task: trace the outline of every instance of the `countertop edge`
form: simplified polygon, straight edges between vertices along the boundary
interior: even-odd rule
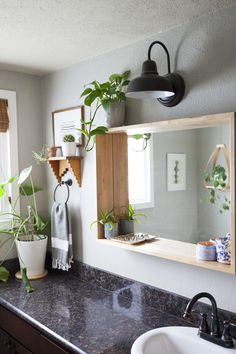
[[[74,353],[83,354],[89,354],[77,347],[67,340],[59,335],[55,332],[51,330],[47,327],[30,316],[26,314],[18,308],[0,297],[0,305],[1,305],[23,320],[27,322],[28,324],[33,326],[35,328],[40,331],[40,333],[44,334],[57,343],[66,349],[70,350]]]

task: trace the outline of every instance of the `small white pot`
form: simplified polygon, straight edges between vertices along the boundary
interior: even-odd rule
[[[27,275],[29,278],[33,276],[33,277],[41,274],[45,272],[45,263],[48,237],[44,235],[33,235],[33,241],[31,241],[31,236],[27,235],[25,236],[21,236],[16,242],[17,251],[20,265],[21,268],[26,267],[27,271]]]
[[[61,144],[63,156],[65,157],[70,156],[76,156],[76,142],[62,142]]]

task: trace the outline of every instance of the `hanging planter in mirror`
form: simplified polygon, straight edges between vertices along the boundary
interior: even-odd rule
[[[217,200],[221,199],[220,212],[221,213],[230,209],[230,201],[225,194],[221,198],[217,192],[225,192],[229,191],[230,187],[230,163],[228,150],[225,144],[218,144],[214,149],[208,161],[204,174],[204,180],[205,186],[209,191],[209,200],[211,204],[216,204]],[[221,151],[223,154],[224,162],[220,164],[219,159]]]

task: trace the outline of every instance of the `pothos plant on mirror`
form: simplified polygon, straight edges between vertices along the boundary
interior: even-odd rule
[[[80,96],[84,98],[84,104],[90,108],[90,115],[89,120],[80,120],[84,127],[83,129],[76,129],[79,131],[85,136],[86,143],[85,144],[85,151],[91,151],[95,145],[95,141],[96,135],[101,135],[105,134],[109,129],[105,126],[95,126],[95,120],[98,110],[102,107],[104,111],[108,111],[113,103],[122,102],[126,101],[126,97],[124,92],[124,88],[128,85],[129,81],[128,78],[130,74],[130,71],[126,71],[121,74],[114,74],[110,75],[108,81],[101,83],[95,80],[86,86],[87,86]]]
[[[28,271],[30,274],[30,269],[25,263],[24,259],[26,259],[19,248],[18,242],[21,241],[28,245],[40,240],[40,252],[43,252],[38,257],[44,257],[42,261],[44,265],[45,260],[47,239],[45,232],[48,225],[48,219],[45,215],[44,219],[38,210],[35,194],[43,189],[35,184],[34,183],[31,176],[32,166],[23,169],[17,179],[12,177],[5,181],[0,183],[0,199],[5,197],[9,204],[9,207],[7,211],[0,211],[0,218],[1,224],[0,235],[1,239],[0,244],[0,250],[3,250],[3,246],[7,243],[7,249],[4,248],[4,255],[1,256],[0,267],[0,281],[7,282],[10,274],[8,270],[4,267],[4,263],[16,243],[17,246],[19,262],[21,267],[21,277],[25,288],[28,293],[32,292],[33,290],[28,278]],[[8,197],[9,188],[15,181],[19,192],[14,201]],[[21,197],[27,199],[26,210],[19,211],[17,204]],[[33,258],[33,263],[38,255],[34,253]],[[44,244],[42,248],[42,243]]]

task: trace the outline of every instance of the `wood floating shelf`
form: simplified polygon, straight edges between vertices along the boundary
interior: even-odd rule
[[[161,238],[159,238],[155,241],[151,242],[146,242],[135,245],[131,245],[122,243],[116,241],[105,239],[98,239],[97,241],[101,244],[121,248],[130,251],[143,254],[166,259],[207,269],[212,270],[218,271],[231,274],[234,274],[234,268],[230,265],[224,264],[214,261],[201,261],[196,258],[196,245],[191,243]]]
[[[48,159],[48,162],[59,184],[61,182],[61,178],[69,171],[73,174],[76,180],[77,184],[81,187],[81,163],[82,157],[80,156],[71,156],[67,157],[52,157]]]

